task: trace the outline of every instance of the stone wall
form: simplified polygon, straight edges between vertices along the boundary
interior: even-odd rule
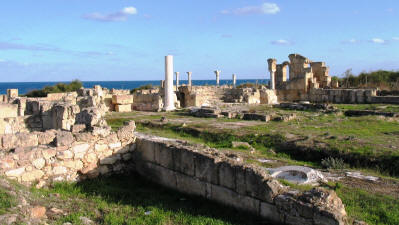
[[[137,140],[137,146],[133,158],[135,162],[137,172],[157,183],[184,193],[200,196],[253,214],[275,222],[290,224],[314,225],[337,224],[344,224],[346,216],[345,210],[341,201],[333,191],[329,191],[319,188],[306,192],[300,192],[296,190],[292,190],[273,179],[263,168],[243,164],[239,158],[228,156],[213,149],[209,149],[199,146],[187,145],[186,143],[168,139],[143,135],[138,135]]]
[[[164,105],[163,103],[163,99],[159,89],[149,89],[147,90],[142,90],[136,91],[133,95],[133,104],[132,106],[134,110],[141,111],[161,111]]]
[[[337,103],[356,104],[373,103],[373,96],[376,96],[376,89],[311,89],[308,97],[309,101],[319,103]]]
[[[1,137],[2,149],[0,153],[0,174],[25,184],[35,184],[40,187],[55,181],[77,181],[104,175],[134,171],[156,183],[188,194],[200,196],[253,214],[271,221],[289,224],[324,224],[344,224],[346,217],[345,209],[335,192],[317,188],[307,192],[301,192],[282,185],[268,174],[265,169],[243,163],[241,158],[199,145],[191,145],[186,142],[134,133],[135,125],[133,121],[128,123],[116,132],[112,132],[109,127],[95,127],[88,133],[78,129],[74,132],[59,131],[51,130],[44,132],[39,132]]]
[[[109,127],[97,127],[90,132],[71,132],[51,130],[44,132],[23,133],[15,135],[4,135],[0,136],[1,141],[0,162],[0,173],[7,177],[18,181],[25,184],[29,184],[38,183],[39,187],[54,181],[77,181],[89,178],[94,178],[101,174],[120,173],[124,171],[132,169],[132,152],[135,147],[134,141],[135,139],[134,132],[135,126],[134,122],[130,122],[116,132],[112,132]]]

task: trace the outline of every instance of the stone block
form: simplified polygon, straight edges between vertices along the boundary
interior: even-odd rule
[[[69,146],[75,141],[73,136],[71,132],[62,131],[58,131],[56,135],[55,142],[56,146]]]
[[[44,158],[41,158],[37,159],[33,161],[32,160],[32,165],[37,169],[42,169],[45,165],[46,162]]]
[[[136,127],[134,121],[129,121],[126,125],[122,127],[117,131],[117,135],[119,139],[119,140],[127,142],[128,141],[132,140],[134,136],[134,132]]]
[[[211,200],[217,201],[218,202],[224,205],[230,206],[235,208],[239,208],[240,207],[240,203],[238,194],[235,192],[227,188],[216,185],[212,185],[211,188]]]
[[[132,104],[133,102],[133,95],[113,95],[112,98],[112,103],[116,105],[125,105]]]
[[[121,159],[120,155],[118,154],[111,157],[108,157],[101,160],[100,159],[100,164],[103,165],[111,165],[115,163],[116,162]]]
[[[137,139],[137,149],[135,152],[136,155],[137,153],[137,159],[154,163],[155,161],[155,154],[154,150],[155,148],[155,144],[153,141],[149,140],[141,139]]]
[[[74,157],[75,159],[77,158],[82,159],[83,157],[89,149],[90,147],[91,146],[87,143],[79,143],[75,145],[72,148],[72,152],[74,153]]]
[[[37,133],[38,139],[38,144],[40,145],[44,145],[49,144],[53,142],[56,136],[56,131],[54,130],[50,130],[43,132],[39,132]]]
[[[115,105],[115,111],[118,112],[130,112],[132,111],[132,107],[131,104],[127,104],[123,105]]]
[[[67,150],[63,151],[57,151],[56,156],[58,159],[63,160],[67,159],[71,159],[75,156],[74,155],[71,151]]]
[[[84,124],[76,124],[72,126],[71,132],[74,133],[79,133],[85,131],[86,127],[86,125]]]
[[[155,162],[160,165],[167,168],[172,169],[174,168],[174,162],[172,146],[171,148],[163,143],[154,143],[154,154]]]
[[[18,105],[16,104],[0,104],[0,119],[2,118],[6,118],[17,117],[18,115]]]
[[[10,170],[5,172],[5,175],[8,177],[20,177],[25,171],[25,167],[21,167],[16,169]]]
[[[195,176],[201,180],[210,183],[214,184],[218,184],[219,183],[218,178],[219,178],[218,173],[218,166],[219,166],[215,158],[212,158],[209,156],[204,155],[199,153],[195,153],[194,157],[195,169]]]
[[[199,196],[206,197],[206,183],[201,181],[198,179],[194,177],[188,176],[180,173],[176,173],[177,186],[177,190],[181,192],[186,193],[191,195],[195,195]]]
[[[284,222],[284,215],[280,215],[280,214],[276,206],[272,204],[264,202],[261,202],[260,205],[260,216],[263,218],[265,218],[273,222],[282,223]]]
[[[7,89],[7,97],[10,98],[14,98],[18,97],[18,89]]]
[[[194,158],[194,153],[191,151],[187,149],[181,148],[173,148],[173,150],[174,170],[179,172],[190,176],[194,176],[195,175]]]
[[[219,185],[223,186],[232,190],[235,190],[235,180],[236,178],[235,173],[235,169],[233,165],[231,163],[224,161],[225,162],[220,162],[218,167]]]
[[[40,170],[32,170],[34,171],[27,172],[22,175],[21,180],[24,182],[30,182],[35,181],[39,179],[44,176],[44,172],[43,172]]]
[[[141,175],[145,177],[146,177],[154,182],[173,189],[177,189],[176,182],[176,175],[174,171],[165,168],[149,162],[144,162],[140,161],[142,162],[137,162],[136,169],[137,172]]]

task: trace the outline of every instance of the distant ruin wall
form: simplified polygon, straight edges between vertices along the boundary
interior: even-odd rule
[[[346,215],[344,207],[341,201],[333,191],[328,191],[320,188],[316,188],[308,192],[301,192],[290,190],[271,177],[264,169],[249,165],[245,165],[236,158],[229,157],[213,149],[206,149],[202,146],[195,146],[169,139],[138,134],[136,150],[133,157],[137,172],[152,181],[187,194],[196,195],[242,210],[278,223],[307,225],[344,224]]]

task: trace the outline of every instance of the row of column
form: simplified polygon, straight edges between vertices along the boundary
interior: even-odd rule
[[[165,56],[165,81],[161,84],[164,88],[165,93],[164,99],[165,97],[164,111],[170,111],[175,109],[174,102],[173,78],[174,69],[173,68],[173,55]],[[276,59],[269,59],[268,61],[270,76],[270,89],[275,90],[275,81],[276,63]],[[219,86],[220,84],[220,75],[221,71],[216,69],[215,73],[216,77],[216,85]],[[179,86],[180,77],[180,73],[176,71],[176,92]],[[187,72],[188,78],[188,85],[191,86],[192,82],[191,78],[192,72]],[[234,73],[232,76],[233,82],[233,86],[236,87],[236,76]]]

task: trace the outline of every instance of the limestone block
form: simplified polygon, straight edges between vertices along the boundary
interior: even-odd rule
[[[130,112],[132,111],[132,107],[131,104],[127,104],[123,105],[115,105],[115,111],[118,112]]]
[[[173,150],[169,149],[172,148],[164,145],[166,144],[160,143],[154,143],[154,154],[155,162],[160,165],[167,168],[171,169],[175,168],[173,167],[174,161],[173,154]]]
[[[125,105],[132,104],[133,102],[133,95],[113,95],[112,98],[112,103],[116,105]]]
[[[41,150],[42,156],[47,160],[51,159],[52,157],[56,156],[57,151],[55,149],[49,148],[50,149],[45,149]]]
[[[142,139],[137,139],[137,151],[134,153],[138,155],[136,158],[140,159],[144,161],[155,162],[155,152],[154,154],[155,145],[153,141]]]
[[[8,177],[20,177],[25,171],[25,167],[22,167],[15,169],[7,171],[6,173],[5,171],[5,175]]]
[[[218,184],[218,168],[219,164],[217,163],[217,159],[209,157],[210,156],[203,155],[199,153],[195,153],[194,157],[195,169],[195,176],[201,180],[210,183],[214,184]]]
[[[124,124],[126,125],[122,127],[117,131],[117,133],[119,140],[124,141],[130,141],[134,137],[134,133],[136,126],[134,121],[128,121],[130,122]]]
[[[57,151],[56,156],[58,159],[63,160],[67,159],[71,159],[75,156],[74,155],[71,151],[67,150],[63,151]]]
[[[75,141],[73,136],[71,132],[62,131],[58,131],[56,135],[55,142],[56,146],[68,146],[72,144]]]
[[[34,171],[24,173],[21,178],[22,181],[25,182],[31,182],[39,179],[44,176],[44,172],[43,172],[40,170],[32,170]]]
[[[280,214],[276,206],[275,205],[264,202],[261,202],[260,207],[260,216],[264,218],[266,218],[272,221],[272,222],[283,223],[284,221],[284,216]]]
[[[66,160],[68,161],[64,161],[62,165],[68,168],[70,168],[76,170],[81,170],[83,167],[83,162],[80,160]]]
[[[7,157],[0,159],[0,169],[4,170],[9,169],[11,169],[15,167],[16,163],[16,161],[11,157]]]
[[[199,180],[199,179],[179,173],[176,173],[177,186],[177,190],[181,192],[186,193],[191,195],[195,195],[199,196],[206,197],[206,183]]]
[[[82,132],[86,129],[86,125],[84,124],[76,124],[72,126],[71,132],[74,133],[78,133]]]
[[[67,172],[67,168],[63,166],[57,166],[53,167],[52,173],[55,175],[65,175]]]
[[[149,162],[138,161],[136,167],[136,171],[141,175],[148,178],[153,181],[160,184],[173,189],[177,189],[176,184],[176,176],[174,171],[165,168]]]
[[[220,185],[230,189],[233,190],[235,190],[235,178],[236,180],[235,173],[235,169],[231,163],[227,162],[221,162],[218,167],[219,183]]]
[[[74,158],[77,159],[82,159],[83,157],[86,153],[90,147],[91,146],[87,143],[79,143],[77,144],[72,147],[72,151],[74,154]]]
[[[85,133],[75,133],[74,135],[76,139],[76,141],[81,142],[95,142],[95,141],[97,138],[91,133],[83,132]]]
[[[103,165],[111,165],[115,163],[116,162],[121,159],[120,155],[118,154],[111,157],[108,157],[101,160],[100,159],[100,164]]]
[[[0,119],[3,118],[17,117],[18,115],[18,105],[16,104],[0,104]]]
[[[7,89],[7,94],[8,98],[14,98],[18,97],[18,89]]]
[[[37,133],[38,139],[38,144],[40,145],[44,145],[49,144],[54,141],[54,140],[56,136],[56,131],[54,130],[48,130],[44,132],[39,132]]]
[[[103,152],[108,149],[108,145],[104,144],[95,144],[95,151],[99,152]]]
[[[85,162],[89,163],[93,163],[97,161],[97,155],[94,153],[88,153],[84,158]]]
[[[195,174],[194,160],[194,156],[193,152],[183,148],[173,148],[172,151],[173,151],[174,169],[174,170],[185,174],[190,176],[194,176]]]
[[[35,168],[40,170],[41,169],[45,166],[45,162],[46,162],[44,158],[41,158],[37,159],[33,161],[32,160],[32,164]]]
[[[225,205],[233,207],[240,207],[240,203],[238,194],[235,192],[227,188],[220,186],[211,184],[211,200],[213,200]]]

